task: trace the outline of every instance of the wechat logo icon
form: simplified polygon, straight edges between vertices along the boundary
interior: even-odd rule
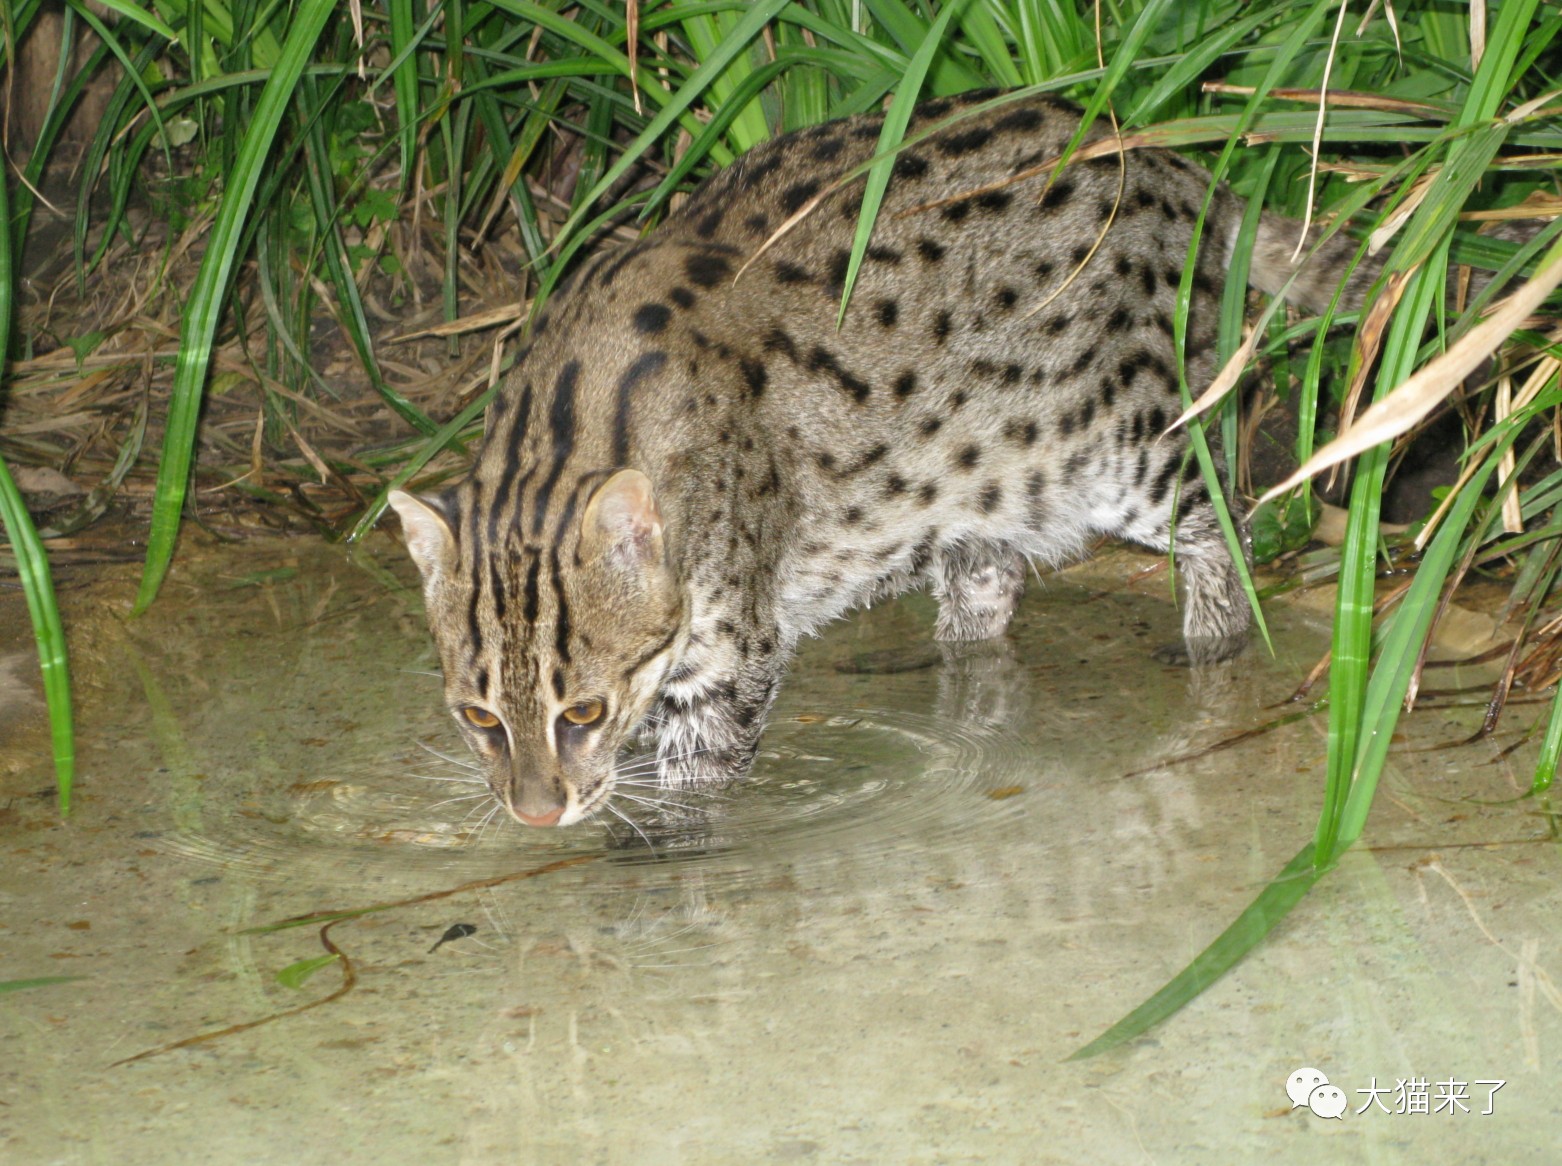
[[[1317,1117],[1328,1119],[1340,1119],[1348,1105],[1344,1091],[1330,1084],[1325,1074],[1314,1068],[1301,1068],[1292,1073],[1286,1080],[1286,1091],[1293,1108],[1305,1106]]]

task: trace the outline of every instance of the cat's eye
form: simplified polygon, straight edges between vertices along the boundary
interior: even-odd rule
[[[568,707],[562,713],[563,719],[571,725],[581,727],[592,725],[601,719],[605,710],[603,702],[599,700],[587,700]]]
[[[498,728],[500,724],[499,718],[491,712],[483,708],[475,706],[468,706],[463,709],[463,714],[469,723],[481,729],[488,730]]]

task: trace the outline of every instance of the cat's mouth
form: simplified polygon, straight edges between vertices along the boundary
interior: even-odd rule
[[[566,807],[560,806],[545,814],[534,816],[510,807],[510,811],[513,817],[524,825],[535,827],[549,827],[558,825],[565,812]]]
[[[577,791],[570,791],[574,796],[567,796],[562,804],[538,813],[528,813],[503,796],[499,800],[512,819],[529,828],[553,828],[574,825],[594,815],[606,802],[611,793],[611,786],[605,783],[590,792],[589,800],[582,800]]]

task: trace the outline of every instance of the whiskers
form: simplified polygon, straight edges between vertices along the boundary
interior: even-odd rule
[[[667,784],[661,776],[663,764],[684,762],[709,751],[703,747],[674,754],[662,755],[648,754],[634,757],[620,764],[616,770],[612,789],[592,810],[605,809],[630,827],[656,856],[657,848],[646,828],[655,833],[702,823],[713,803],[727,800],[708,786],[691,787]]]
[[[417,742],[420,748],[442,761],[461,769],[469,771],[475,774],[480,772],[480,766],[468,758],[450,755],[423,742]]]
[[[419,748],[457,771],[452,774],[415,773],[410,775],[421,780],[457,787],[470,787],[470,792],[460,792],[428,804],[422,810],[426,813],[433,813],[445,807],[471,803],[456,826],[467,844],[479,843],[494,824],[502,807],[493,794],[477,763],[467,758],[448,753],[418,741]]]
[[[666,782],[661,775],[669,764],[687,772],[689,763],[711,751],[701,747],[670,754],[641,753],[628,757],[616,767],[610,789],[594,791],[595,799],[586,807],[583,822],[594,816],[634,847],[642,843],[654,856],[669,843],[676,846],[680,831],[703,824],[714,805],[727,801],[715,782]],[[495,796],[480,763],[418,741],[418,747],[441,764],[430,771],[408,775],[437,785],[439,797],[423,806],[422,813],[443,817],[458,808],[462,816],[453,825],[467,845],[481,845],[494,830],[509,830],[514,824],[501,799]],[[626,836],[613,820],[622,823],[632,834]]]
[[[502,825],[509,821],[509,815],[499,816],[503,807],[497,798],[491,798],[492,803],[475,825],[470,827],[467,838],[469,844],[480,845],[484,840],[487,833],[497,819]],[[473,817],[484,808],[480,805],[472,810],[462,822],[463,827],[467,827]]]

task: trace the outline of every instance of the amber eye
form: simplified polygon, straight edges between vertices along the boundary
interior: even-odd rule
[[[596,700],[588,700],[566,708],[561,715],[569,724],[576,726],[588,726],[600,720],[604,712],[603,702]]]
[[[500,724],[499,718],[488,710],[475,706],[469,706],[463,709],[463,714],[472,725],[485,730],[497,728]]]

